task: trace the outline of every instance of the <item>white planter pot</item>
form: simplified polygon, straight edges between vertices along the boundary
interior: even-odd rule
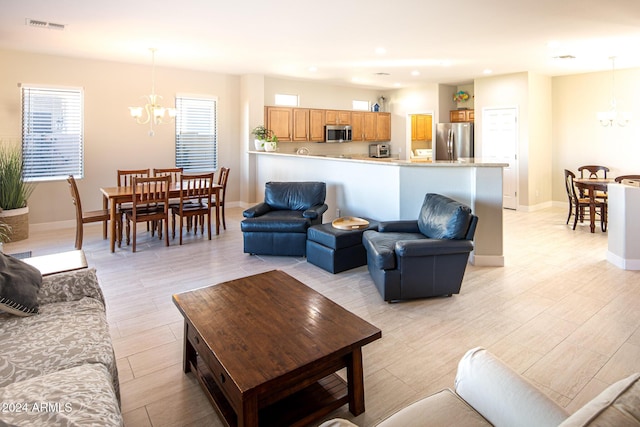
[[[264,143],[264,147],[265,151],[272,152],[276,151],[277,145],[277,144],[278,143],[265,141]]]
[[[263,141],[258,139],[254,139],[255,150],[258,151],[264,151]]]

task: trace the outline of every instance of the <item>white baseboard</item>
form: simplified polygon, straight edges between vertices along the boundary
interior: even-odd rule
[[[477,266],[496,267],[504,267],[504,256],[485,256],[481,255],[481,256],[476,255],[472,252],[469,258],[469,262],[473,265]]]
[[[623,258],[618,255],[608,251],[607,254],[607,260],[618,268],[626,270],[640,270],[640,259],[627,259]]]

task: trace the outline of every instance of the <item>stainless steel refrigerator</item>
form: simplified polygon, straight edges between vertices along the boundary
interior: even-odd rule
[[[470,158],[474,157],[474,132],[473,123],[438,123],[436,126],[436,140],[434,158],[436,160],[445,160],[454,161],[460,158]]]

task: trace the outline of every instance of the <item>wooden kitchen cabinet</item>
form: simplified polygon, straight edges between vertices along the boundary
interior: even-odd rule
[[[305,109],[294,108],[292,111],[293,124],[292,125],[292,141],[308,141],[309,135],[309,110]]]
[[[364,118],[366,113],[353,111],[351,114],[352,139],[354,141],[364,141]]]
[[[371,112],[365,112],[364,115],[363,133],[365,141],[377,141],[377,113]]]
[[[265,107],[266,125],[267,129],[271,130],[278,138],[279,141],[292,141],[293,119],[293,108],[279,107]]]
[[[450,113],[450,120],[452,123],[459,122],[473,122],[474,120],[474,110],[451,110]]]
[[[352,125],[352,112],[344,110],[325,110],[325,124],[330,125]]]
[[[325,134],[324,130],[325,122],[325,110],[311,109],[309,111],[309,141],[319,142],[323,142],[325,139]]]
[[[391,141],[391,118],[390,113],[373,113],[376,114],[376,141]]]
[[[417,114],[411,116],[412,141],[431,141],[433,133],[432,124],[432,115],[427,115]]]

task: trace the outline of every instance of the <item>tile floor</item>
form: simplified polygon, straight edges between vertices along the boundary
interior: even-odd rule
[[[487,347],[571,413],[614,381],[640,369],[640,272],[621,270],[606,261],[607,233],[589,233],[588,225],[579,225],[575,231],[565,224],[566,210],[555,208],[530,213],[505,211],[505,267],[495,268],[468,266],[461,293],[450,298],[437,298],[389,304],[381,300],[364,266],[335,276],[307,263],[303,258],[250,256],[242,252],[241,209],[227,209],[227,229],[210,242],[200,235],[187,237],[182,247],[174,240],[169,248],[140,230],[138,252],[134,254],[126,246],[111,254],[98,226],[86,226],[84,249],[90,266],[96,268],[104,290],[122,390],[122,409],[127,426],[218,426],[222,424],[192,375],[184,375],[181,369],[183,324],[171,300],[172,294],[271,269],[282,269],[383,330],[383,338],[364,348],[366,413],[354,418],[344,406],[330,415],[345,417],[362,426],[370,426],[409,403],[445,387],[452,387],[458,359],[472,346]],[[28,240],[5,245],[5,252],[33,251],[34,256],[73,249],[74,229],[32,233]]]

